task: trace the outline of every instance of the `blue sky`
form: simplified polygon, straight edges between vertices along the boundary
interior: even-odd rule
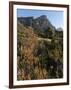
[[[50,11],[46,10],[40,10],[26,9],[17,9],[17,17],[25,17],[34,16],[32,17],[36,18],[42,15],[46,15],[49,20],[52,24],[53,25],[57,28],[61,27],[62,29],[63,27],[63,18],[64,20],[63,15],[63,11],[54,11],[48,10]]]

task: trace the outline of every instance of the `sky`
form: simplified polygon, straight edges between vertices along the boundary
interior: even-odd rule
[[[17,17],[27,17],[34,16],[32,17],[36,18],[42,15],[46,15],[49,20],[52,24],[54,26],[57,28],[61,28],[59,27],[63,28],[63,20],[64,22],[63,18],[64,20],[63,15],[63,11],[59,11],[45,10],[40,10],[26,9],[17,9]]]

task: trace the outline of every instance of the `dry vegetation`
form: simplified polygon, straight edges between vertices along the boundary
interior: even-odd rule
[[[42,39],[38,40],[38,35],[35,34],[33,30],[33,28],[28,26],[28,27],[23,26],[22,24],[18,22],[18,23],[17,27],[18,25],[17,38],[17,79],[20,80],[28,80],[41,79],[56,78],[62,78],[63,74],[62,71],[63,65],[62,67],[63,63],[62,65],[63,61],[63,51],[61,49],[63,48],[61,48],[62,46],[61,45],[59,46],[60,41],[59,43],[59,41],[55,43],[55,39],[54,38],[51,40],[50,41],[52,42],[48,42],[48,39],[46,42],[45,38],[43,41]]]

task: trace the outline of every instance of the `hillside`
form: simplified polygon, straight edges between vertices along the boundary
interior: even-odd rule
[[[18,64],[17,69],[17,79],[20,80],[29,80],[44,79],[61,78],[63,77],[63,31],[57,30],[55,28],[50,22],[45,15],[43,15],[35,19],[32,17],[20,17],[18,18],[17,27],[17,66]],[[39,23],[38,25],[36,24]]]

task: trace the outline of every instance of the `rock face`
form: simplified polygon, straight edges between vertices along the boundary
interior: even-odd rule
[[[43,15],[35,19],[33,24],[33,28],[35,28],[35,30],[41,30],[39,31],[45,33],[46,29],[47,31],[49,27],[53,32],[55,29],[55,28],[50,22],[47,18],[47,16]]]

